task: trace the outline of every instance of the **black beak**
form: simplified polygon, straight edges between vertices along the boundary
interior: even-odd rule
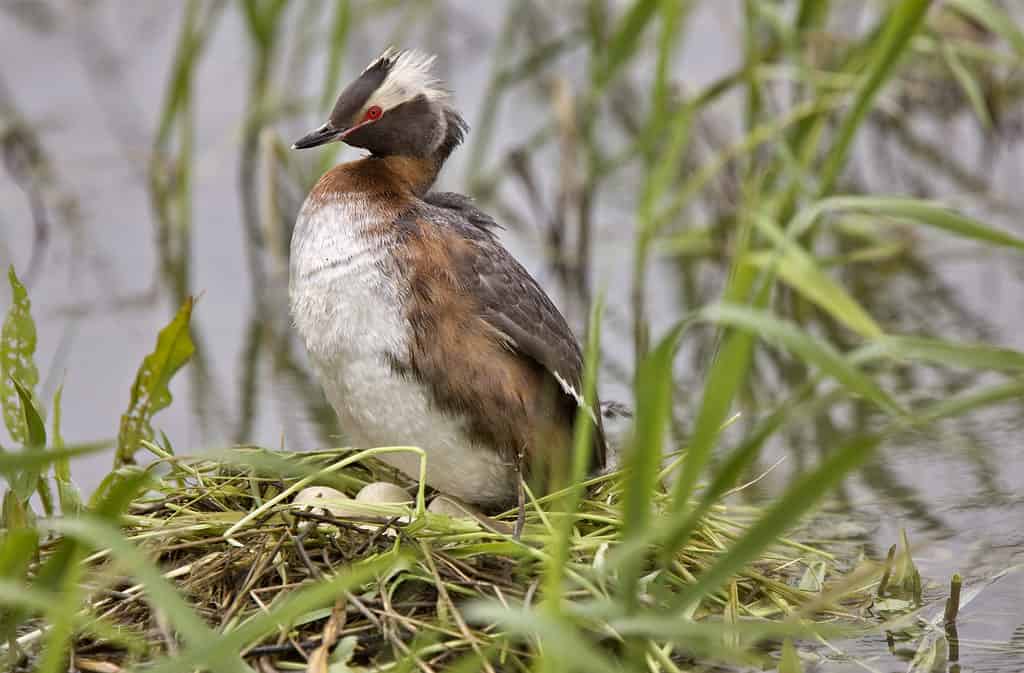
[[[342,137],[349,129],[340,129],[332,127],[330,123],[328,123],[310,132],[298,140],[292,145],[292,149],[304,149],[319,146],[338,139]]]

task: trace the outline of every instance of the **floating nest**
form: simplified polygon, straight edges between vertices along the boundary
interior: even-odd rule
[[[402,476],[371,457],[354,462],[352,452],[341,450],[288,456],[260,450],[237,449],[215,460],[163,456],[147,469],[155,480],[132,501],[122,519],[122,533],[154,564],[213,633],[242,633],[247,624],[267,615],[305,586],[330,585],[313,608],[295,608],[271,630],[233,646],[258,670],[389,670],[442,670],[467,655],[487,659],[478,670],[529,670],[534,645],[481,618],[474,606],[488,605],[494,610],[536,605],[545,593],[545,574],[561,514],[555,497],[528,500],[520,540],[471,519],[434,515],[417,506],[369,505],[364,516],[334,516],[325,508],[310,511],[294,504],[294,495],[310,485],[326,485],[351,496],[378,479],[401,483]],[[148,587],[127,570],[123,559],[106,549],[87,558],[90,615],[116,627],[115,634],[77,640],[73,665],[82,670],[114,671],[184,650],[188,646]],[[784,540],[741,573],[722,593],[706,596],[692,612],[693,621],[747,619],[780,622],[809,607],[823,620],[836,618],[835,607],[809,606],[833,577],[841,577],[832,553]],[[621,481],[613,473],[590,481],[575,520],[562,589],[569,605],[610,600],[615,580],[605,567],[621,536]],[[718,505],[703,518],[680,554],[660,572],[659,587],[684,587],[728,549],[758,512],[752,507]],[[579,618],[601,646],[618,652],[623,642],[599,616]],[[688,655],[651,640],[666,659],[679,662]],[[641,606],[656,608],[659,594],[653,589],[640,595]],[[45,633],[42,628],[19,638],[26,650]],[[357,568],[363,579],[332,582]],[[517,519],[515,510],[496,518],[507,526]],[[668,494],[659,493],[654,500],[667,504]],[[652,574],[641,579],[641,587],[654,582]]]

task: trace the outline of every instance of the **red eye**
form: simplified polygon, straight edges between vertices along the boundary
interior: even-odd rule
[[[382,110],[380,106],[374,105],[367,109],[365,117],[368,120],[374,121],[378,119],[382,116]]]

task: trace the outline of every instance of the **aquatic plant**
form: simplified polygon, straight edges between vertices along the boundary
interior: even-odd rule
[[[205,388],[202,340],[193,322],[189,262],[194,164],[194,82],[227,2],[188,2],[149,168],[164,273],[178,311],[141,367],[118,435],[117,464],[91,498],[76,492],[68,461],[112,448],[112,442],[65,445],[60,432],[60,398],[39,400],[33,373],[34,325],[27,293],[11,271],[12,300],[0,340],[3,416],[15,449],[0,452],[0,472],[6,480],[0,548],[0,637],[9,668],[99,670],[142,666],[159,671],[307,666],[309,670],[404,670],[675,671],[721,664],[778,662],[779,670],[797,671],[809,644],[852,633],[901,628],[931,601],[905,541],[901,553],[856,566],[851,551],[798,543],[801,522],[826,516],[821,507],[849,475],[873,462],[908,432],[924,432],[994,404],[1021,404],[1024,354],[934,327],[932,313],[954,313],[967,325],[984,324],[942,290],[924,296],[906,288],[940,285],[918,240],[945,240],[1002,255],[1024,251],[1024,239],[987,214],[987,181],[964,158],[919,136],[911,116],[971,114],[982,138],[1004,138],[1020,99],[1024,36],[1007,8],[989,0],[902,0],[870,7],[845,2],[743,2],[741,67],[695,91],[684,88],[674,65],[698,2],[634,0],[616,10],[599,0],[553,19],[541,2],[510,5],[465,170],[471,188],[514,229],[539,220],[547,252],[580,317],[589,315],[589,373],[628,384],[637,412],[617,470],[528,503],[523,539],[410,508],[380,505],[360,521],[298,510],[289,499],[304,484],[324,484],[351,495],[370,480],[398,478],[365,452],[337,448],[298,455],[251,447],[187,452],[153,429],[151,417],[170,402],[166,383],[182,365]],[[399,17],[400,32],[431,13],[431,3],[293,3],[247,0],[236,4],[253,50],[239,173],[255,309],[247,358],[265,356],[315,404],[320,394],[290,354],[287,324],[272,317],[274,276],[301,193],[324,165],[289,156],[272,125],[331,99],[355,28],[382,16]],[[632,249],[630,305],[601,308],[601,275],[593,258],[602,198],[631,202]],[[882,192],[858,168],[885,170],[896,151],[916,157],[958,187],[957,203],[925,189]],[[495,151],[502,101],[526,89],[551,111],[521,144]],[[796,463],[784,487],[760,508],[736,502],[759,486],[764,448],[775,441],[791,448]],[[282,100],[280,83],[309,67],[311,44],[322,45],[328,60],[306,105]],[[656,266],[677,282],[681,320],[665,328],[650,307]],[[253,365],[243,383],[237,437],[244,444],[260,379]],[[632,344],[632,363],[599,348],[598,337],[623,336]],[[560,163],[559,179],[545,186],[533,158],[545,150]],[[558,75],[557,62],[578,55],[586,67],[583,85]],[[734,133],[722,133],[722,102],[740,102],[742,122]],[[536,212],[523,211],[508,201],[510,187],[525,189]],[[908,629],[923,642],[941,631],[930,624]],[[211,396],[196,394],[197,416],[210,415]],[[327,415],[321,435],[329,447],[333,429]],[[311,40],[285,41],[288,26]],[[942,372],[941,389],[920,372]]]

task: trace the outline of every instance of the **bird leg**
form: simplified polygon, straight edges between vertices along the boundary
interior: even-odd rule
[[[525,493],[524,480],[522,468],[524,455],[521,448],[516,456],[515,467],[517,479],[517,515],[513,533],[514,539],[519,540],[525,525]]]

